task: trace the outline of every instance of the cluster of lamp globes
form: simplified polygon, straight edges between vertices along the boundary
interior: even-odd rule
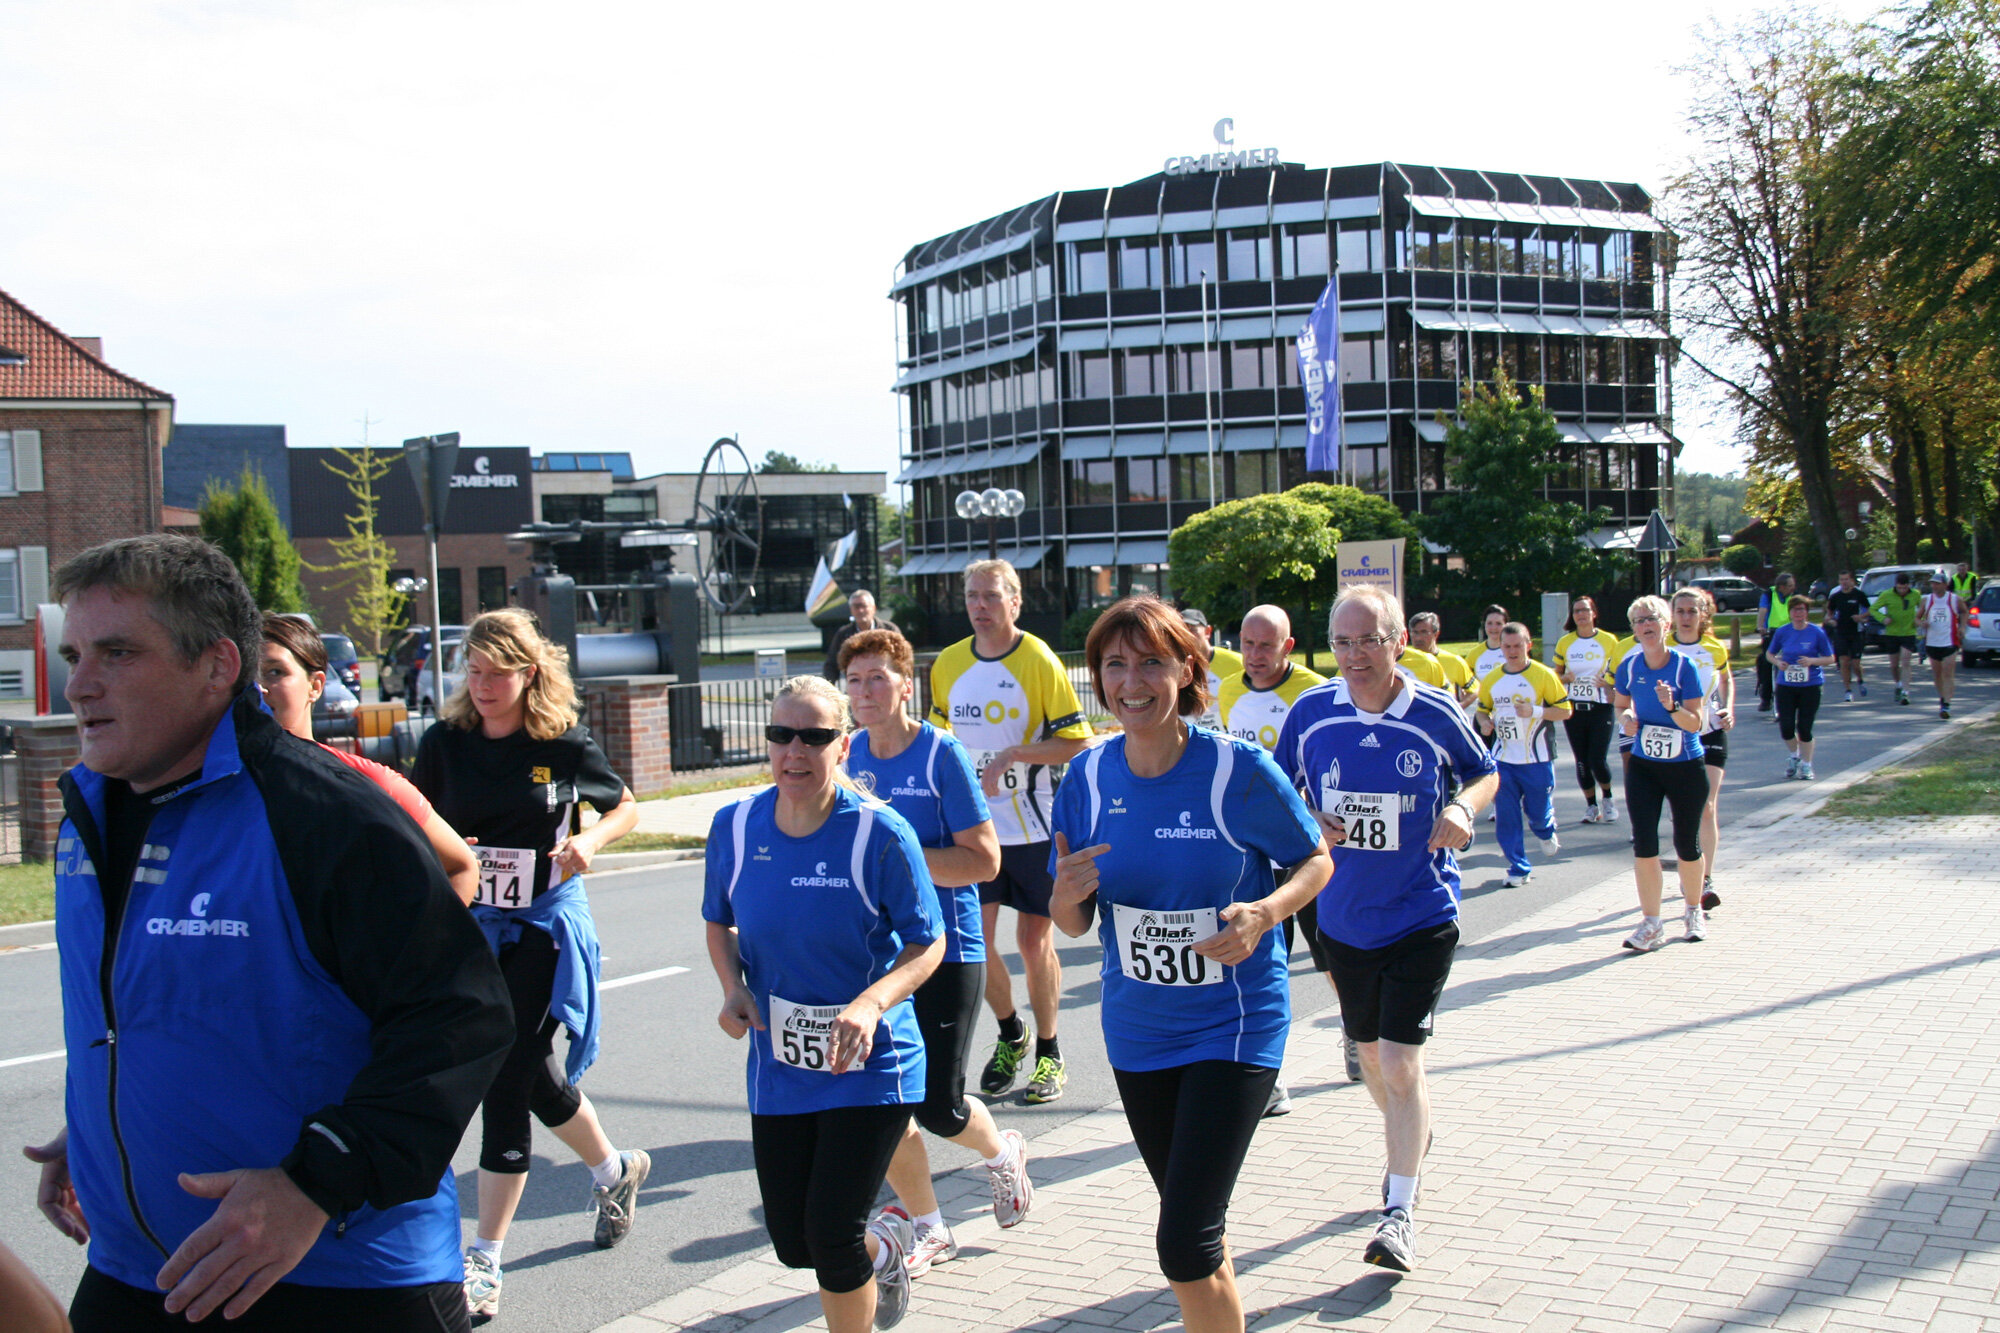
[[[1026,500],[1021,490],[990,487],[980,493],[968,489],[958,494],[955,501],[955,511],[964,520],[1010,518],[1017,518],[1024,512]]]

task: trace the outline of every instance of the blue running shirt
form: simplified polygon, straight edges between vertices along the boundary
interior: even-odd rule
[[[1669,710],[1661,707],[1654,687],[1660,680],[1668,683],[1679,701],[1703,699],[1703,680],[1694,662],[1681,652],[1669,651],[1666,664],[1657,670],[1647,664],[1645,649],[1636,643],[1621,660],[1615,672],[1615,690],[1631,698],[1639,724],[1639,735],[1629,738],[1631,755],[1661,762],[1702,760],[1705,751],[1699,737],[1679,727]]]
[[[746,981],[767,1027],[748,1033],[747,1086],[750,1112],[759,1115],[801,1114],[838,1107],[922,1102],[926,1054],[910,1000],[905,999],[882,1016],[867,1064],[836,1076],[825,1072],[826,1028],[847,1004],[886,973],[906,944],[929,944],[943,932],[938,903],[916,836],[907,821],[880,802],[866,801],[842,787],[832,812],[816,833],[804,838],[787,837],[775,825],[776,789],[725,807],[716,814],[708,841],[703,919],[736,928]]]
[[[1221,908],[1267,897],[1276,887],[1271,864],[1293,865],[1309,856],[1321,840],[1318,825],[1262,747],[1193,726],[1183,755],[1170,772],[1154,779],[1135,776],[1126,764],[1124,736],[1115,737],[1076,760],[1055,799],[1052,830],[1063,832],[1073,852],[1103,842],[1111,849],[1097,858],[1099,934],[1103,947],[1101,1020],[1112,1067],[1138,1073],[1206,1060],[1223,1060],[1274,1068],[1281,1065],[1290,1021],[1289,982],[1281,928],[1268,931],[1249,960],[1230,968],[1193,952],[1190,944],[1215,933]]]
[[[1381,948],[1412,933],[1454,920],[1458,914],[1460,875],[1455,855],[1448,849],[1428,849],[1431,833],[1456,784],[1468,783],[1495,772],[1495,758],[1449,691],[1406,681],[1384,714],[1365,713],[1352,702],[1345,681],[1337,680],[1301,695],[1286,722],[1275,756],[1280,769],[1317,809],[1345,820],[1348,841],[1332,848],[1335,873],[1316,901],[1321,933],[1357,949]]]
[[[893,759],[879,760],[871,753],[869,732],[864,729],[853,734],[847,770],[911,824],[922,847],[943,849],[954,846],[954,835],[989,821],[990,811],[963,746],[955,736],[924,722],[913,742]],[[938,889],[947,939],[944,962],[984,962],[985,954],[978,884]]]
[[[1788,622],[1771,632],[1768,651],[1792,661],[1802,657],[1831,657],[1836,651],[1822,626],[1809,623],[1803,628],[1796,628]],[[1815,665],[1810,667],[1789,666],[1785,668],[1774,668],[1776,683],[1792,686],[1816,686],[1824,684],[1824,667]]]

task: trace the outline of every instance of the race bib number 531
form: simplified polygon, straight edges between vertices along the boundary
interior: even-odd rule
[[[1655,725],[1646,725],[1641,727],[1639,734],[1639,752],[1646,758],[1656,760],[1672,760],[1680,757],[1687,733],[1679,728]]]
[[[533,850],[479,845],[474,848],[479,858],[480,870],[476,903],[510,910],[529,906],[533,898],[535,855]]]
[[[832,1026],[844,1007],[840,1005],[815,1006],[798,1004],[772,994],[769,1003],[773,1053],[780,1062],[798,1069],[814,1072],[829,1072]]]
[[[1168,911],[1113,903],[1113,925],[1121,971],[1126,977],[1139,982],[1167,986],[1194,986],[1218,984],[1223,980],[1223,966],[1194,951],[1194,946],[1218,933],[1215,908]]]

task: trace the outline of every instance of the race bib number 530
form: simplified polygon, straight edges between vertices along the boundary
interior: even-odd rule
[[[769,1002],[772,1051],[779,1061],[794,1068],[814,1072],[829,1072],[832,1026],[844,1007],[840,1005],[815,1006],[798,1004],[773,994]]]
[[[1113,903],[1113,927],[1122,974],[1135,981],[1164,986],[1194,986],[1218,984],[1223,980],[1223,966],[1196,952],[1193,946],[1218,933],[1215,908],[1168,911]]]
[[[535,854],[533,850],[479,845],[474,848],[480,863],[479,884],[475,903],[511,910],[529,906],[533,897]]]

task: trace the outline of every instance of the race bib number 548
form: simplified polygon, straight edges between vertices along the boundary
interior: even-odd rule
[[[1162,986],[1198,986],[1221,983],[1223,966],[1196,952],[1193,946],[1218,933],[1215,908],[1168,911],[1113,903],[1113,925],[1121,971],[1132,980]]]
[[[1342,791],[1322,786],[1320,812],[1343,820],[1345,830],[1344,849],[1397,852],[1400,848],[1400,797],[1393,793],[1370,793]]]

